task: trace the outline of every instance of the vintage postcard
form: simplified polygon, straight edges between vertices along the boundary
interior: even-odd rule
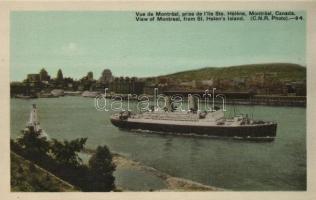
[[[54,199],[103,198],[118,199],[127,198],[176,199],[234,198],[315,199],[315,185],[311,180],[316,177],[312,166],[315,162],[315,138],[313,126],[315,106],[314,76],[315,72],[315,34],[316,4],[309,2],[277,2],[272,3],[244,2],[221,3],[217,2],[93,2],[33,2],[5,2],[1,4],[1,40],[3,44],[1,51],[1,126],[4,137],[1,141],[2,146],[3,168],[2,192],[9,198],[45,198]]]

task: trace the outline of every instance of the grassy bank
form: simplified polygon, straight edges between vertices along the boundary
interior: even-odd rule
[[[12,152],[11,153],[11,191],[26,192],[64,192],[79,191],[74,186],[63,180],[51,173],[35,164]],[[128,169],[134,171],[138,171],[146,173],[161,179],[167,187],[159,191],[222,191],[223,189],[206,185],[200,183],[185,179],[171,176],[167,174],[149,166],[143,165],[142,163],[129,159],[122,155],[114,153],[113,156],[113,161],[118,168],[123,169]],[[86,150],[85,153],[89,153],[94,152],[93,150]],[[124,188],[120,188],[120,191],[129,191]]]
[[[11,191],[35,192],[57,192],[76,191],[75,187],[52,174],[46,170],[16,154],[11,151]]]

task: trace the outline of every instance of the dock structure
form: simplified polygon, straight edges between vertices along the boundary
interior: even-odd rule
[[[289,106],[302,107],[306,107],[306,96],[293,96],[271,95],[257,95],[256,93],[252,92],[234,92],[216,91],[215,89],[214,95],[221,95],[226,98],[225,99],[225,103],[227,104],[246,105],[257,105],[280,106]],[[189,96],[187,95],[193,95],[201,97],[202,102],[205,97],[205,91],[203,90],[171,90],[169,91],[164,91],[163,94],[170,96],[175,96],[175,95],[184,97],[185,98]],[[215,102],[218,103],[222,103],[222,99],[216,99],[215,97]]]

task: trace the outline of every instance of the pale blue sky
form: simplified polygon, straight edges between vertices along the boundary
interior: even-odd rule
[[[217,67],[244,64],[276,62],[290,62],[305,65],[306,32],[305,21],[271,22],[194,22],[163,22],[145,23],[135,22],[135,12],[20,12],[11,12],[11,32],[10,36],[11,44],[11,73],[10,77],[12,81],[25,79],[27,73],[37,73],[41,68],[45,68],[53,78],[60,67],[63,71],[65,77],[81,78],[89,71],[93,71],[95,78],[99,77],[103,69],[110,68],[115,76],[153,76],[209,66]]]

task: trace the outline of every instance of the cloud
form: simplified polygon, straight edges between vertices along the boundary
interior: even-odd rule
[[[79,47],[77,43],[71,42],[67,44],[63,46],[62,46],[61,50],[62,54],[69,56],[78,55],[82,53],[82,49]]]

